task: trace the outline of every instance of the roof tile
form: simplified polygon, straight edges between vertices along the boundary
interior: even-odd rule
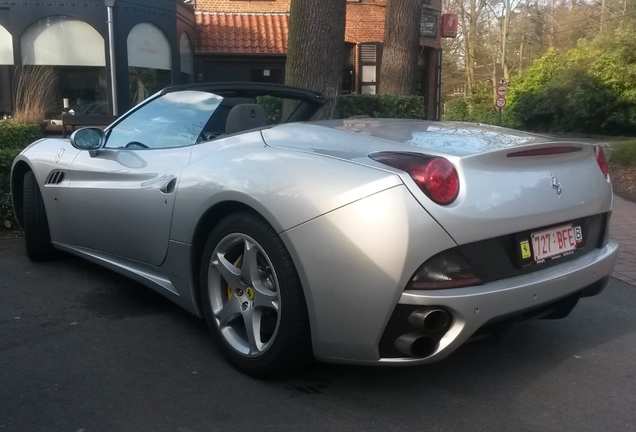
[[[289,13],[242,13],[210,12],[196,11],[197,30],[196,45],[196,52],[262,53],[287,53]]]

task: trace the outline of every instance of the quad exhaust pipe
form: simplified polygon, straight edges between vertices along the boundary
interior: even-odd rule
[[[450,329],[453,320],[451,315],[447,310],[436,308],[424,308],[413,311],[408,317],[408,321],[415,331],[404,334],[398,337],[395,341],[395,347],[404,354],[410,357],[427,357],[433,354],[437,350],[440,340],[446,332]]]
[[[410,357],[427,357],[434,353],[439,344],[439,340],[432,336],[411,332],[403,335],[396,339],[395,344],[396,348],[401,352]]]
[[[450,327],[452,320],[449,312],[441,309],[417,309],[409,315],[409,322],[414,328],[421,329],[428,333],[439,333],[447,331]]]

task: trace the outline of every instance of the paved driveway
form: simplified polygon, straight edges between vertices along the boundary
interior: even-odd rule
[[[425,367],[392,369],[319,365],[279,381],[261,381],[248,378],[227,365],[210,341],[205,325],[146,288],[73,256],[50,263],[33,264],[24,256],[22,239],[0,239],[0,431],[258,431],[480,431],[623,431],[636,429],[636,289],[614,278],[602,295],[582,300],[571,316],[561,321],[538,321],[521,325],[508,339],[498,344],[473,344],[463,347],[445,361]]]

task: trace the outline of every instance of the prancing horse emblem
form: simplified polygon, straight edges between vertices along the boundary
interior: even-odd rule
[[[562,187],[560,183],[558,181],[555,175],[551,174],[551,185],[554,190],[555,190],[556,194],[560,197],[562,192]]]
[[[55,159],[55,163],[58,163],[64,153],[65,149],[63,148],[57,152]]]

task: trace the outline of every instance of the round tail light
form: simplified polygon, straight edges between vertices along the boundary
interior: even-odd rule
[[[434,201],[440,204],[448,204],[454,201],[459,191],[459,181],[457,173],[453,165],[448,160],[441,158],[435,158],[429,162],[426,167],[424,185],[428,191],[429,197]]]
[[[380,152],[369,155],[370,158],[384,164],[404,171],[408,173],[422,191],[432,200],[438,204],[443,205],[447,205],[453,202],[458,195],[460,187],[459,177],[455,168],[451,162],[444,158],[440,157],[432,157],[419,154],[409,153],[385,152]]]

